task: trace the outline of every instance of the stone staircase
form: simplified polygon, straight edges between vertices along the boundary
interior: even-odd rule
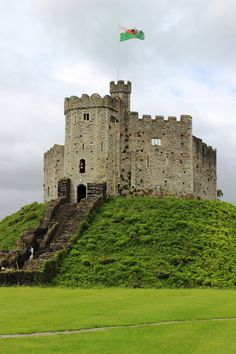
[[[61,204],[56,211],[54,216],[49,226],[48,231],[43,238],[36,243],[35,247],[35,251],[33,259],[26,261],[24,265],[23,269],[33,271],[40,270],[43,264],[47,261],[53,258],[56,252],[66,249],[69,249],[71,245],[71,240],[82,222],[85,221],[88,214],[91,210],[98,199],[92,198],[87,198],[82,200],[79,204]]]
[[[88,219],[89,215],[99,207],[103,201],[103,197],[88,197],[83,199],[77,204],[73,204],[65,203],[64,199],[59,199],[50,203],[38,228],[34,230],[29,231],[18,240],[16,250],[10,252],[15,256],[8,256],[8,261],[9,270],[0,272],[0,284],[6,284],[10,285],[19,284],[34,284],[40,272],[42,272],[45,264],[51,260],[55,260],[58,252],[65,250],[69,250],[79,235],[79,231],[83,224]],[[31,255],[30,251],[33,247],[33,258]],[[16,265],[18,269],[15,271]]]

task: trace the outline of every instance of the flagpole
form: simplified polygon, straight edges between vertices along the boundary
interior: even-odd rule
[[[120,26],[118,26],[118,56],[117,71],[117,81],[119,80],[120,70]]]

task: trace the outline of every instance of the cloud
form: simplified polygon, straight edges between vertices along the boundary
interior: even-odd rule
[[[223,190],[225,199],[236,204],[236,193],[234,186],[236,175],[235,151],[236,145],[236,73],[235,69],[236,51],[235,41],[236,29],[236,3],[232,0],[210,0],[206,2],[202,0],[172,0],[171,5],[165,0],[116,1],[112,0],[21,0],[11,0],[0,4],[0,30],[2,35],[0,45],[1,56],[0,89],[1,122],[0,137],[0,193],[1,199],[0,218],[27,202],[41,199],[43,179],[42,163],[43,153],[55,143],[64,143],[64,131],[63,101],[66,96],[97,92],[103,95],[108,93],[109,81],[117,79],[118,47],[118,25],[134,26],[143,30],[146,36],[144,41],[128,41],[120,44],[120,78],[133,82],[132,109],[147,114],[180,115],[184,113],[193,115],[193,133],[218,150],[218,175],[219,187]]]

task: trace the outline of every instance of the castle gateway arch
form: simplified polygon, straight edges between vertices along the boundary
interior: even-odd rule
[[[80,199],[86,198],[86,186],[82,184],[81,184],[77,186],[77,201],[78,203],[82,200]]]

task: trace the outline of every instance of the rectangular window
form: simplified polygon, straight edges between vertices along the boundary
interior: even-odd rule
[[[160,146],[161,144],[161,139],[157,138],[152,138],[151,140],[151,144],[154,146]]]
[[[83,115],[84,121],[89,121],[89,113],[84,113]]]

